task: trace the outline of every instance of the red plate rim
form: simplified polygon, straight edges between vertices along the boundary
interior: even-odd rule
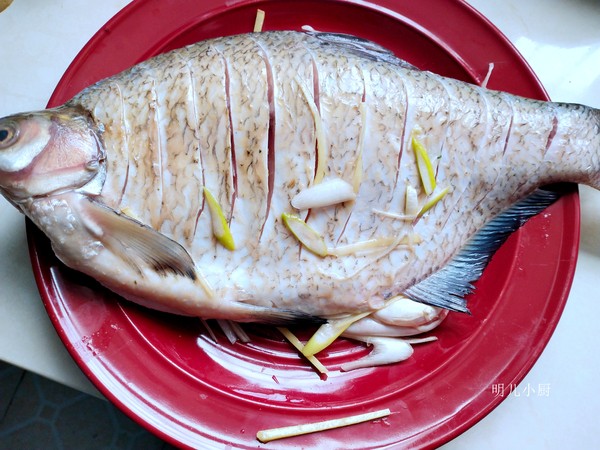
[[[405,446],[436,447],[463,432],[491,411],[504,398],[491,392],[491,383],[516,384],[526,375],[541,353],[560,318],[573,279],[579,240],[579,205],[576,187],[564,186],[565,196],[545,213],[533,219],[503,246],[478,284],[477,297],[493,293],[504,299],[519,295],[525,271],[546,285],[543,293],[523,303],[493,304],[475,327],[460,319],[454,320],[458,330],[476,331],[462,340],[459,354],[441,346],[417,351],[423,356],[409,363],[413,369],[430,372],[401,387],[409,399],[430,405],[419,391],[440,403],[428,424],[426,419],[416,420],[422,428],[403,433],[390,432],[407,418],[395,409],[389,419],[372,424],[278,443],[277,448],[304,446],[335,446],[351,440],[359,448],[401,445]],[[242,395],[232,396],[228,389],[190,372],[164,348],[154,335],[153,322],[156,315],[128,304],[106,301],[95,285],[64,268],[53,255],[47,239],[28,222],[28,236],[33,269],[42,299],[56,330],[76,362],[99,390],[133,419],[174,445],[195,447],[224,446],[251,448],[260,446],[253,436],[252,421],[245,421],[229,434],[221,431],[214,435],[190,412],[180,413],[177,391],[198,392],[231,408],[226,414],[215,410],[215,416],[241,417],[251,415],[250,404],[271,419],[282,412],[297,422],[326,418],[362,408],[361,404],[349,406],[327,393],[334,401],[326,408],[314,402],[308,405],[263,402]],[[537,77],[509,41],[486,19],[463,1],[429,0],[423,2],[365,1],[307,0],[294,3],[294,14],[307,7],[359,11],[396,22],[424,40],[424,44],[442,49],[458,68],[458,76],[477,83],[484,79],[490,58],[504,63],[497,64],[489,86],[525,96],[548,99]],[[273,16],[286,24],[293,19],[277,15],[280,9],[290,8],[291,3],[283,0],[241,1],[210,0],[199,5],[191,0],[181,0],[176,12],[158,0],[131,3],[107,23],[84,47],[61,79],[49,102],[49,106],[59,105],[87,85],[176,44],[194,32],[210,35],[214,30],[197,31],[198,24],[212,24],[222,17],[261,7],[267,12],[266,29]],[[404,403],[391,389],[363,402],[370,409],[392,405],[397,409]],[[476,362],[482,367],[479,382],[459,383],[465,368],[473,370]],[[347,31],[355,23],[322,19],[327,31]],[[390,38],[384,33],[364,25],[362,36],[376,40]],[[500,343],[509,347],[481,362],[482,351],[488,352]],[[427,367],[426,358],[435,351],[442,354],[436,367]],[[344,387],[361,381],[350,376],[335,378]],[[548,260],[541,270],[530,269],[541,255]],[[170,382],[182,382],[178,389],[164,385],[161,375]],[[420,57],[429,65],[426,56],[407,53],[409,63]],[[131,361],[124,361],[112,351],[118,347]],[[100,297],[98,302],[81,303],[83,296]],[[423,406],[404,404],[417,416]],[[376,369],[375,374],[395,374],[394,369]],[[510,274],[504,279],[493,281],[496,272]],[[104,314],[107,322],[98,327],[97,319]],[[424,380],[437,382],[435,386],[422,386]],[[532,339],[523,351],[522,339]],[[442,359],[446,350],[452,356],[447,360]],[[536,246],[536,256],[526,251]],[[442,372],[449,385],[440,382]],[[548,237],[540,238],[541,229]],[[430,14],[433,9],[444,14]],[[145,364],[142,370],[134,364]],[[321,25],[317,17],[313,25]],[[135,353],[149,352],[142,357]]]

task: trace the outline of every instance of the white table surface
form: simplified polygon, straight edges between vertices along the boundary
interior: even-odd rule
[[[446,445],[445,449],[480,449],[485,445],[487,450],[511,448],[546,449],[571,448],[600,448],[600,434],[597,429],[600,400],[597,381],[600,375],[600,364],[594,342],[600,337],[600,327],[595,325],[595,315],[600,313],[597,277],[600,273],[600,239],[594,235],[600,224],[600,194],[582,187],[582,239],[578,266],[572,290],[563,315],[553,336],[539,360],[520,385],[537,389],[540,384],[550,387],[546,395],[508,395],[501,405],[471,429]],[[105,22],[129,1],[125,0],[106,0],[91,3],[74,0],[16,0],[0,17],[0,117],[12,113],[43,108],[63,72],[84,44]],[[515,45],[528,61],[541,80],[553,100],[581,103],[600,108],[600,2],[591,0],[508,0],[498,1],[470,0],[471,4],[489,18]],[[0,359],[86,392],[100,395],[80,371],[62,345],[45,312],[35,285],[27,252],[24,219],[10,204],[0,198]]]

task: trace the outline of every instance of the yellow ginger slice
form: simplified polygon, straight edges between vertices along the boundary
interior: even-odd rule
[[[320,270],[321,274],[333,279],[340,281],[346,281],[355,277],[363,270],[372,265],[389,254],[401,244],[406,245],[406,250],[413,252],[414,250],[414,245],[421,243],[423,239],[417,234],[401,235],[394,239],[390,245],[382,249],[368,261],[367,261],[352,272],[342,277],[337,276]]]
[[[412,221],[417,218],[417,214],[413,215],[400,214],[395,212],[382,210],[373,208],[372,211],[375,214],[394,219],[398,220],[411,221]]]
[[[306,222],[296,215],[287,213],[283,213],[281,217],[285,225],[298,240],[309,250],[315,254],[323,257],[327,255],[328,249],[323,237],[315,230],[309,226]]]
[[[339,319],[330,320],[319,327],[303,348],[302,353],[308,357],[313,355],[323,350],[338,338],[350,325],[368,315],[372,312],[367,312],[353,315]]]
[[[413,133],[411,140],[412,145],[415,155],[418,169],[420,177],[424,190],[427,195],[431,195],[435,189],[436,185],[435,173],[428,153],[424,145],[416,138],[415,133]]]
[[[396,238],[394,237],[387,237],[383,238],[376,238],[335,247],[328,249],[328,254],[336,256],[344,256],[367,252],[380,250],[381,248],[385,248],[395,242]]]
[[[302,354],[304,348],[304,344],[287,328],[283,327],[276,327],[290,343]],[[319,373],[324,374],[328,373],[327,369],[314,355],[306,357],[307,359]]]
[[[450,188],[446,187],[438,192],[438,193],[432,196],[423,206],[417,215],[417,217],[421,217],[434,206],[449,192]]]
[[[317,170],[314,179],[314,184],[320,183],[324,178],[326,173],[328,154],[326,140],[321,117],[313,96],[309,93],[307,88],[302,81],[297,78],[296,81],[305,99],[313,117],[315,125],[315,130],[317,145]]]
[[[257,431],[257,439],[261,442],[265,443],[273,440],[280,439],[333,429],[353,425],[390,416],[391,412],[388,408],[381,410],[335,419],[317,422],[263,430]]]
[[[260,32],[262,31],[265,17],[265,13],[262,9],[257,9],[254,27],[253,30],[255,32]]]
[[[205,197],[211,217],[212,230],[214,235],[223,246],[229,250],[235,250],[235,243],[227,221],[221,208],[216,199],[206,187],[203,188]]]
[[[412,245],[420,243],[422,241],[420,235],[415,234],[405,236],[400,240],[394,236],[375,238],[367,240],[339,246],[328,249],[328,254],[335,256],[345,256],[376,251],[387,248],[391,245],[399,246],[400,245]]]
[[[359,105],[359,110],[361,118],[361,128],[358,141],[358,150],[353,175],[353,190],[357,195],[362,181],[363,175],[363,156],[364,141],[366,130],[366,123],[367,125],[365,103],[364,101]]]

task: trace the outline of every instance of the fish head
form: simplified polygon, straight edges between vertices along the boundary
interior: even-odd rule
[[[13,115],[0,119],[0,191],[15,206],[25,200],[54,194],[83,187],[99,174],[105,157],[100,134],[90,115],[80,108],[74,107],[61,107],[53,109]]]

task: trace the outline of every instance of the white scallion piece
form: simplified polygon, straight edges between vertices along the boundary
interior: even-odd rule
[[[233,331],[237,337],[241,342],[246,343],[250,342],[251,340],[247,333],[244,330],[240,324],[234,321],[229,321],[231,327]]]
[[[228,340],[232,345],[236,343],[238,339],[231,325],[231,322],[227,320],[221,319],[217,319],[216,321],[219,326],[227,338]]]
[[[202,323],[206,329],[208,331],[209,335],[213,341],[214,342],[218,342],[216,335],[212,329],[212,328],[206,319],[200,318],[200,319]]]
[[[260,32],[262,31],[265,17],[265,13],[262,9],[257,9],[257,10],[254,27],[253,30],[255,32]]]
[[[429,323],[438,318],[438,310],[434,307],[408,298],[402,295],[398,295],[388,300],[383,308],[373,313],[373,318],[381,323],[399,327],[407,327],[423,325]]]
[[[301,354],[304,348],[304,344],[288,329],[284,327],[276,327],[290,343],[291,343]],[[307,359],[319,373],[323,374],[327,374],[328,372],[327,368],[313,355],[313,356],[306,357]]]
[[[295,215],[287,213],[283,213],[281,217],[285,225],[298,240],[309,250],[319,256],[326,257],[328,249],[323,237],[303,220],[299,217]]]
[[[355,200],[356,196],[354,189],[349,183],[339,178],[332,178],[304,189],[294,196],[291,202],[292,206],[299,210],[304,210],[335,205],[341,203]]]
[[[480,86],[484,88],[486,88],[495,66],[493,62],[490,62],[488,66],[488,71],[485,77]]]
[[[439,339],[435,336],[426,336],[428,337],[414,338],[403,338],[404,341],[412,345],[417,344],[421,344],[425,343],[434,342],[438,340]]]
[[[390,416],[391,412],[388,408],[367,413],[319,422],[289,426],[258,431],[257,435],[257,439],[264,443],[274,440],[318,432],[357,424]]]
[[[342,371],[348,371],[362,368],[366,368],[399,362],[407,359],[411,357],[414,351],[411,345],[403,340],[398,338],[388,337],[352,336],[352,338],[363,341],[369,345],[374,346],[369,354],[359,359],[345,363],[340,367]]]
[[[411,185],[407,183],[405,194],[405,216],[412,216],[416,217],[419,210],[418,199],[418,194],[416,189]]]

